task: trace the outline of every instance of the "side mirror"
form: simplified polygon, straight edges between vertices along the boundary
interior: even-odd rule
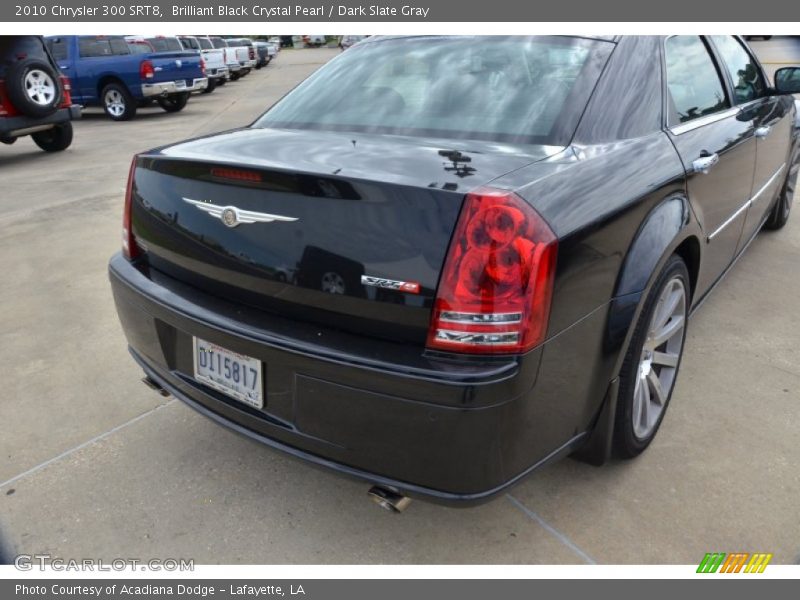
[[[800,67],[784,67],[776,71],[774,76],[775,86],[775,91],[779,94],[795,94],[800,93]]]

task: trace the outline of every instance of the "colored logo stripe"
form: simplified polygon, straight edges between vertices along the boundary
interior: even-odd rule
[[[715,573],[724,559],[726,555],[725,553],[706,553],[696,572],[699,573]]]
[[[720,573],[739,573],[745,562],[749,557],[749,553],[730,553],[720,569]]]
[[[758,554],[753,554],[751,559],[744,571],[746,573],[763,573],[774,554],[764,553],[756,553]]]
[[[773,554],[767,553],[733,553],[729,554],[723,553],[706,553],[703,559],[696,570],[697,573],[763,573],[766,567],[772,559]]]

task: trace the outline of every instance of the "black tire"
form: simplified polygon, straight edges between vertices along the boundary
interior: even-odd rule
[[[786,178],[781,189],[777,200],[767,220],[764,225],[765,229],[774,230],[781,229],[787,222],[790,214],[793,201],[797,188],[798,172],[800,172],[800,148],[796,149],[790,162]]]
[[[105,112],[113,121],[126,121],[135,117],[138,106],[136,101],[123,83],[113,82],[106,85],[101,92],[100,101]]]
[[[230,80],[233,81],[237,81],[240,77],[240,72],[231,72],[230,75]]]
[[[180,92],[182,93],[172,94],[164,97],[160,97],[157,101],[161,108],[168,112],[179,112],[185,107],[189,99],[190,92]]]
[[[689,273],[683,259],[673,254],[666,263],[647,296],[646,301],[635,328],[620,374],[619,394],[614,435],[614,449],[616,454],[623,458],[633,458],[642,453],[649,445],[657,433],[668,407],[677,377],[683,352],[687,327],[686,321],[691,298]],[[659,299],[668,286],[675,286],[676,279],[683,285],[685,315],[680,340],[680,349],[669,389],[664,391],[662,408],[656,421],[646,435],[638,436],[634,430],[634,393],[636,389],[636,381],[640,374],[640,365],[645,353],[644,347]],[[648,370],[656,368],[648,364]]]
[[[215,78],[210,78],[209,77],[207,86],[202,92],[202,94],[209,94],[213,92],[217,86],[217,79]]]
[[[62,97],[62,85],[58,75],[51,65],[47,61],[35,58],[28,58],[23,60],[12,62],[7,69],[6,86],[8,97],[14,107],[26,116],[37,118],[47,116],[55,112],[60,104]]]
[[[71,121],[55,126],[51,129],[34,133],[31,136],[35,144],[45,151],[50,152],[56,152],[63,151],[71,145],[73,138],[73,129]]]
[[[219,78],[216,85],[219,87],[223,86],[227,83],[227,79],[224,77],[220,78]]]

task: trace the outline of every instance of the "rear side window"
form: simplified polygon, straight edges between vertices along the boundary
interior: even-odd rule
[[[734,88],[735,103],[740,104],[754,100],[765,95],[766,91],[766,86],[760,70],[754,60],[737,39],[732,36],[724,36],[716,35],[711,37],[731,78]]]
[[[46,40],[48,48],[51,54],[56,61],[63,60],[67,59],[67,49],[66,42],[61,38],[51,38]]]
[[[200,50],[196,40],[192,38],[180,38],[181,43],[185,49]]]
[[[295,128],[482,139],[520,142],[558,144],[571,135],[613,47],[611,43],[578,38],[509,36],[505,37],[447,37],[407,38],[358,44],[329,63],[283,99],[255,124],[262,127]]]
[[[724,110],[730,106],[725,93],[723,84],[714,62],[703,40],[698,36],[675,36],[667,39],[665,51],[667,82],[671,104],[669,124],[675,125]]]
[[[87,36],[79,38],[79,55],[83,58],[101,57],[119,55],[127,55],[131,53],[124,38],[114,38],[92,37]]]
[[[155,52],[168,52],[183,51],[183,48],[180,42],[175,37],[156,37],[152,38],[147,38],[148,43],[150,44]]]

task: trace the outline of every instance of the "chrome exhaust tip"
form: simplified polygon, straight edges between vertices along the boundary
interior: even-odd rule
[[[169,397],[170,393],[162,387],[154,380],[148,376],[145,376],[141,381],[148,387],[158,393],[164,397]]]
[[[407,509],[411,502],[411,498],[403,495],[391,489],[379,486],[374,486],[368,490],[368,496],[379,506],[384,509],[394,513],[401,513]]]

